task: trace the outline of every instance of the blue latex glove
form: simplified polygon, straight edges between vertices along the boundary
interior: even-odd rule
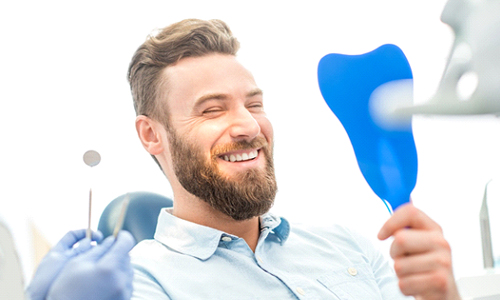
[[[51,285],[68,262],[79,254],[89,250],[91,247],[90,240],[86,238],[86,230],[82,228],[82,230],[70,231],[52,248],[42,260],[39,265],[31,282],[26,291],[28,297],[32,300],[45,300],[49,289]],[[99,242],[102,238],[102,234],[99,232],[92,232],[92,240]],[[79,242],[77,247],[73,246]]]
[[[66,264],[57,277],[50,288],[47,295],[47,300],[127,300],[131,298],[132,294],[132,287],[133,271],[130,262],[129,252],[135,244],[134,239],[130,233],[126,231],[121,231],[118,235],[116,241],[113,236],[109,236],[100,244],[85,252],[80,254],[72,259]]]

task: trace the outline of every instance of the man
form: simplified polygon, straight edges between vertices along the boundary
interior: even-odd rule
[[[173,24],[147,40],[136,52],[129,67],[129,79],[137,113],[136,128],[143,146],[155,159],[171,184],[174,195],[174,208],[160,212],[155,239],[141,242],[130,253],[135,270],[133,299],[402,299],[404,294],[416,296],[420,299],[459,299],[452,272],[450,249],[438,225],[411,204],[399,208],[379,232],[379,239],[394,237],[391,254],[394,259],[397,278],[388,262],[363,238],[340,226],[308,230],[291,225],[284,219],[269,213],[277,190],[272,157],[273,129],[264,111],[263,94],[249,72],[235,59],[239,44],[225,23],[218,20],[205,21],[190,19]]]

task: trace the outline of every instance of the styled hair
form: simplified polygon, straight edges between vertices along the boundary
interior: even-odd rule
[[[176,63],[183,58],[190,57],[198,57],[213,53],[236,55],[239,48],[239,43],[227,25],[222,20],[212,20],[186,19],[164,28],[155,36],[150,35],[142,45],[136,51],[128,68],[128,80],[130,84],[136,115],[145,115],[168,126],[168,114],[164,100],[169,92],[165,89],[167,79],[162,76],[164,68]]]

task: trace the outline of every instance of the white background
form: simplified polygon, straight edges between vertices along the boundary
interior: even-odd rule
[[[265,95],[266,109],[275,129],[275,159],[279,189],[274,211],[294,222],[344,224],[368,236],[387,254],[389,244],[376,241],[376,233],[390,214],[362,177],[344,129],[322,99],[317,83],[316,68],[321,57],[329,53],[359,54],[370,51],[385,43],[396,44],[404,51],[413,69],[415,99],[423,101],[432,95],[438,85],[453,39],[453,32],[439,19],[446,0],[420,1],[415,0],[283,1],[12,1],[0,4],[1,162],[1,214],[12,227],[27,275],[32,269],[28,222],[33,222],[52,245],[68,230],[86,227],[88,191],[91,185],[94,192],[93,226],[96,230],[100,213],[108,202],[126,192],[144,190],[171,196],[171,191],[167,181],[151,158],[141,147],[134,128],[135,115],[126,75],[128,64],[135,50],[153,30],[186,18],[221,19],[227,22],[241,43],[239,58],[254,74]],[[418,181],[412,197],[416,205],[441,224],[453,250],[454,266],[457,278],[471,274],[483,269],[478,216],[485,183],[498,175],[500,146],[499,139],[500,120],[490,117],[419,117],[414,118],[413,128],[419,159]],[[102,163],[92,169],[83,163],[82,154],[89,149],[100,151]]]

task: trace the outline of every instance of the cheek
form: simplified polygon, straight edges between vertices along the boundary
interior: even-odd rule
[[[268,141],[268,142],[272,143],[274,134],[272,125],[268,118],[267,117],[263,117],[257,120],[261,129],[262,134],[265,136]]]
[[[199,149],[200,149],[208,154],[205,155],[210,156],[210,152],[213,147],[219,143],[224,135],[225,131],[228,127],[221,123],[215,122],[206,123],[199,127],[190,131],[189,133],[185,133],[184,138],[189,139],[191,144],[198,145]]]

